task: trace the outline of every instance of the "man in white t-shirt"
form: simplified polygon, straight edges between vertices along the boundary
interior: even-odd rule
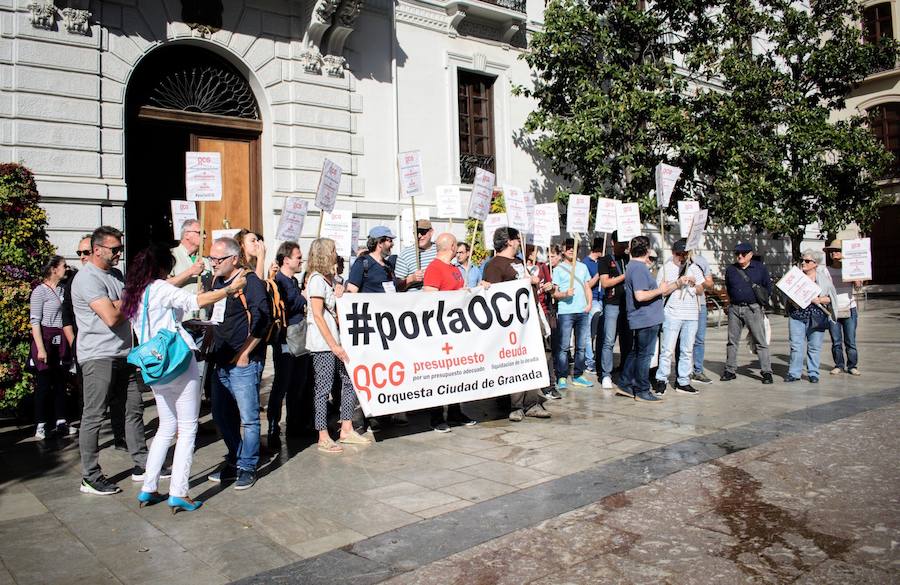
[[[856,333],[858,317],[857,304],[855,298],[855,290],[862,286],[862,281],[842,282],[842,240],[835,240],[828,243],[824,249],[828,257],[827,268],[837,293],[836,320],[830,324],[830,332],[832,343],[832,354],[835,366],[830,373],[834,375],[839,375],[845,371],[855,376],[862,375],[857,367],[858,361],[858,355],[856,343]]]
[[[677,392],[696,396],[697,390],[690,385],[691,380],[693,347],[698,325],[699,305],[698,295],[703,293],[704,275],[700,268],[694,264],[687,263],[686,239],[682,238],[674,243],[672,249],[673,257],[663,265],[657,274],[657,282],[661,284],[665,282],[678,282],[679,286],[668,293],[665,300],[664,317],[660,355],[654,390],[657,395],[665,394],[676,344],[680,336],[680,347],[678,359],[677,378],[674,387]]]

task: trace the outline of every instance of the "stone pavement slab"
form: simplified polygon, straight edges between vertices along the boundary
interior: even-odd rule
[[[670,395],[662,404],[639,404],[595,388],[568,391],[564,399],[548,403],[553,419],[510,424],[494,400],[465,406],[481,424],[442,435],[428,430],[427,415],[412,415],[410,428],[389,427],[376,434],[378,443],[331,458],[319,454],[310,440],[287,439],[279,448],[264,446],[260,480],[252,490],[241,492],[206,481],[206,475],[217,468],[225,451],[205,413],[192,469],[192,494],[207,503],[199,513],[172,516],[161,506],[138,509],[134,498],[140,486],[130,481],[128,456],[111,449],[109,428],[104,428],[101,464],[125,492],[119,496],[99,498],[78,494],[79,469],[77,442],[67,440],[36,442],[28,436],[33,428],[0,427],[0,584],[8,577],[19,583],[40,583],[66,576],[66,582],[112,582],[223,583],[247,577],[263,583],[280,575],[292,581],[320,583],[329,570],[339,579],[373,583],[484,544],[610,496],[726,456],[737,457],[751,449],[896,402],[900,360],[883,359],[887,355],[900,356],[897,305],[871,306],[861,314],[859,337],[862,377],[824,375],[820,384],[781,384],[777,377],[786,373],[786,321],[773,316],[775,386],[762,386],[743,346],[738,381],[702,387],[700,397]],[[707,365],[711,376],[722,371],[725,329],[710,328],[707,339]],[[644,575],[645,563],[630,559],[597,561],[596,574]],[[824,563],[816,568],[829,578],[860,566]],[[155,426],[155,409],[149,394],[145,416],[150,437]],[[522,567],[537,580],[544,562]],[[53,554],[53,564],[34,557],[41,549]],[[890,550],[884,539],[867,545],[874,550]],[[709,509],[696,517],[715,525]],[[718,571],[726,575],[731,567],[709,564]],[[755,460],[747,465],[765,467],[770,462]],[[822,368],[831,365],[825,349]],[[896,462],[896,454],[887,453],[884,460]],[[263,385],[272,382],[269,368]]]

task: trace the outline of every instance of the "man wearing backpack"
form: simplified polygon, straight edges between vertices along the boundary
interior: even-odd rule
[[[405,282],[396,280],[394,263],[387,260],[390,256],[395,236],[389,228],[384,226],[376,226],[370,230],[367,240],[367,253],[360,255],[352,265],[347,281],[346,292],[351,293],[359,292],[370,293],[397,292],[398,288],[404,288]]]
[[[214,366],[212,385],[212,409],[213,419],[221,434],[228,450],[225,464],[219,471],[208,476],[211,481],[218,482],[234,480],[236,490],[248,489],[255,484],[260,442],[259,392],[260,375],[266,350],[264,339],[270,330],[271,315],[265,286],[255,273],[247,271],[244,275],[247,282],[242,292],[235,296],[230,296],[216,304],[212,312],[211,320],[217,323],[209,359]],[[243,272],[239,269],[241,249],[233,238],[219,238],[211,245],[210,260],[214,271],[213,290],[226,287]]]
[[[765,308],[772,293],[773,285],[767,268],[761,261],[754,259],[752,246],[748,243],[738,243],[734,250],[736,262],[727,267],[725,277],[729,300],[726,363],[725,370],[720,379],[722,381],[736,380],[737,358],[737,350],[744,325],[748,328],[756,345],[759,358],[763,384],[773,384],[770,354],[765,332]]]

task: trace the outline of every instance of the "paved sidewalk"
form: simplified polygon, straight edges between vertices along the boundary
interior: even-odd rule
[[[27,436],[32,428],[0,431],[0,470],[0,585],[7,583],[224,583],[288,565],[343,547],[361,546],[402,529],[426,528],[438,519],[450,526],[462,515],[490,502],[499,509],[511,498],[526,498],[544,485],[580,492],[581,475],[617,463],[630,469],[636,455],[720,433],[740,437],[749,423],[759,425],[792,412],[833,403],[867,395],[893,401],[900,367],[900,304],[871,305],[860,317],[861,377],[826,375],[832,363],[826,347],[821,384],[779,382],[787,370],[787,320],[772,317],[776,385],[761,386],[757,369],[739,368],[739,380],[702,387],[700,397],[673,395],[661,404],[641,404],[595,389],[569,390],[564,400],[549,402],[553,420],[511,423],[501,417],[493,400],[475,404],[466,410],[483,423],[442,435],[427,430],[427,415],[417,416],[408,429],[388,429],[374,446],[348,450],[343,456],[322,456],[309,441],[288,441],[278,452],[270,453],[260,481],[251,491],[239,492],[204,481],[226,451],[214,433],[200,434],[193,467],[192,494],[207,503],[199,513],[171,515],[161,506],[139,509],[134,499],[140,485],[130,483],[128,457],[107,447],[100,456],[104,469],[125,491],[108,499],[79,494],[78,444],[70,441],[38,443]],[[724,365],[724,328],[711,328],[707,340],[707,367],[716,380]],[[471,547],[591,502],[559,499],[560,509],[522,526],[511,523],[505,532],[478,534]],[[409,570],[465,549],[459,548],[431,558],[418,558],[391,571]],[[794,415],[795,424],[779,423],[764,439],[777,438],[779,425],[793,432],[810,428]],[[883,454],[885,465],[898,465],[895,450]],[[635,467],[636,485],[654,479]],[[696,465],[694,455],[679,455],[681,465]],[[750,363],[750,352],[742,348],[739,363]],[[156,420],[152,400],[146,412],[148,422]],[[200,421],[210,429],[209,416]]]

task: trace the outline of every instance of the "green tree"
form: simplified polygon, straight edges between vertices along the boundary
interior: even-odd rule
[[[791,238],[793,257],[798,258],[805,228],[816,221],[825,233],[835,233],[853,221],[865,229],[876,218],[880,198],[876,181],[891,163],[891,157],[873,137],[862,115],[839,121],[832,120],[832,112],[845,108],[845,97],[871,72],[895,64],[898,45],[891,39],[863,43],[860,10],[857,0],[815,0],[808,8],[787,0],[758,0],[752,3],[722,1],[714,22],[716,42],[711,44],[696,67],[722,80],[724,90],[701,90],[691,102],[691,116],[695,121],[694,149],[684,149],[701,178],[714,217],[722,224],[738,227],[749,225]]]

